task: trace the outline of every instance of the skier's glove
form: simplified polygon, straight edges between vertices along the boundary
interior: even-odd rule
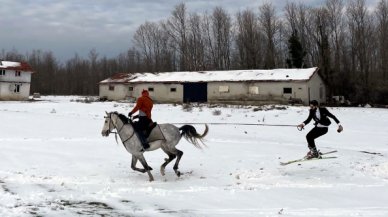
[[[338,125],[337,133],[338,132],[339,133],[343,131],[343,129],[342,125]]]

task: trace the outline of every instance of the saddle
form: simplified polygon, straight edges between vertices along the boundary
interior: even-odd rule
[[[147,139],[150,135],[153,129],[157,126],[157,122],[151,122],[148,127],[149,128],[145,130],[144,133],[144,134]]]
[[[165,140],[165,138],[157,122],[151,122],[148,126],[148,128],[142,131],[142,135],[144,135],[144,138],[146,141],[148,143],[159,140]],[[135,122],[134,125],[135,131],[139,132],[139,129],[135,126],[136,124]]]
[[[146,142],[150,143],[151,142],[159,140],[165,140],[165,138],[157,122],[152,122],[148,125],[147,129],[142,132],[142,135],[144,135]],[[137,122],[131,122],[133,121],[125,116],[126,115],[119,114],[120,119],[126,124],[128,124],[132,125],[136,132],[139,132],[139,127],[137,126]]]
[[[146,138],[146,139],[149,143],[154,141],[161,140],[165,140],[165,138],[162,131],[161,130],[159,125],[155,122],[153,122],[150,126],[147,133],[149,134],[145,134]]]

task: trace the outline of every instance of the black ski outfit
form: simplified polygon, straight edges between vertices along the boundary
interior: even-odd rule
[[[328,128],[331,123],[329,117],[333,119],[338,125],[338,129],[337,132],[342,132],[343,128],[340,123],[340,122],[333,114],[329,112],[327,108],[323,107],[319,107],[317,101],[314,100],[310,102],[311,109],[309,110],[309,114],[308,118],[301,124],[297,126],[302,128],[306,125],[312,120],[316,121],[314,122],[315,127],[306,135],[307,144],[308,142],[308,147],[310,150],[308,154],[312,155],[309,157],[319,157],[320,155],[316,148],[315,141],[315,139],[321,136],[326,134],[328,132]]]
[[[319,137],[327,133],[328,131],[328,127],[331,123],[330,119],[328,117],[332,118],[338,125],[340,125],[340,121],[331,113],[325,108],[323,107],[319,107],[314,109],[310,109],[309,115],[307,119],[302,124],[307,125],[312,119],[316,122],[314,123],[315,127],[306,135],[306,137],[308,144],[309,149],[315,149],[316,147],[314,140]],[[317,112],[320,117],[319,119],[317,116]]]

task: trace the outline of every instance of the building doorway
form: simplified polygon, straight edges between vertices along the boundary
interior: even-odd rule
[[[205,83],[184,83],[183,86],[183,102],[187,103],[192,102],[207,102],[207,83],[203,82]]]

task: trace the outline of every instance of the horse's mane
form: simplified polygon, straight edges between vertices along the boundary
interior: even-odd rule
[[[120,113],[116,112],[115,112],[118,116],[122,122],[126,124],[129,123],[129,119],[124,115]]]

